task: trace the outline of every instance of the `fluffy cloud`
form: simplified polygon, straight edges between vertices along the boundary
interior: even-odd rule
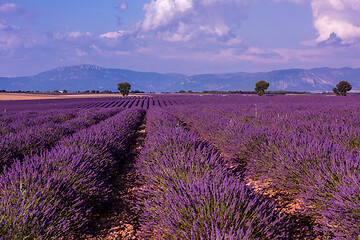
[[[179,18],[184,17],[188,14],[193,7],[192,0],[158,0],[156,1],[152,0],[151,2],[144,5],[145,14],[145,18],[142,23],[142,27],[145,31],[152,30],[156,29],[160,27],[167,26],[174,21],[178,20]]]
[[[117,6],[118,11],[119,10],[122,11],[126,11],[128,7],[127,2],[124,0]]]
[[[314,21],[314,25],[317,30],[319,35],[316,41],[319,42],[335,42],[333,41],[336,37],[341,40],[341,44],[352,44],[358,42],[360,38],[360,0],[311,0],[311,6],[313,11]]]
[[[26,39],[22,30],[21,27],[17,26],[12,23],[13,20],[19,18],[24,18],[28,15],[26,11],[21,7],[13,3],[8,3],[0,5],[0,55],[9,53],[13,52],[17,48],[21,48],[24,44],[24,39]]]
[[[21,6],[18,5],[13,3],[7,3],[5,4],[0,5],[0,34],[2,30],[2,32],[8,34],[13,33],[17,31],[20,32],[22,29],[21,25],[22,25],[19,20],[23,21],[23,23],[28,23],[33,17],[35,15],[29,12]]]
[[[313,15],[314,27],[318,32],[318,36],[315,43],[320,43],[320,45],[346,45],[358,43],[360,39],[360,0],[272,0],[277,2],[286,1],[290,1],[299,4],[304,4],[309,3],[311,6]]]
[[[76,31],[69,31],[71,32],[61,33],[59,32],[48,34],[48,38],[50,39],[57,40],[68,40],[72,41],[82,39],[86,39],[92,36],[92,34],[88,32],[82,33],[84,32]]]
[[[246,12],[252,0],[167,0],[152,0],[144,6],[145,16],[143,20],[140,24],[141,31],[146,32],[151,32],[165,40],[172,41],[187,41],[198,36],[210,36],[227,39],[234,37],[237,34],[234,33],[246,16]]]
[[[17,12],[22,9],[20,7],[13,3],[5,3],[7,4],[0,5],[0,13],[4,14],[8,14],[13,12]]]
[[[299,46],[300,49],[275,49],[270,46],[253,45],[242,38],[238,31],[242,22],[246,19],[249,6],[256,0],[149,0],[143,7],[144,17],[132,29],[98,33],[90,33],[69,27],[65,29],[40,31],[33,30],[31,24],[20,24],[19,19],[23,19],[27,12],[19,6],[14,4],[0,4],[0,61],[5,63],[0,70],[9,75],[16,75],[19,67],[25,72],[34,73],[61,65],[69,65],[86,63],[148,71],[196,73],[213,72],[250,71],[271,70],[277,68],[304,67],[338,66],[341,59],[341,64],[355,67],[360,53],[360,44],[355,44],[360,38],[358,31],[360,24],[358,16],[360,9],[360,0],[265,0],[268,1],[290,1],[301,4],[311,4],[314,18],[314,25],[319,33],[316,44],[305,46]],[[116,9],[123,11],[127,9],[126,0],[119,0],[120,4]],[[13,72],[8,72],[9,68],[14,68]],[[257,31],[262,31],[261,26]]]
[[[100,35],[101,38],[112,38],[114,39],[124,36],[125,32],[126,31],[123,31],[119,30],[121,31],[111,32],[110,32]]]
[[[23,17],[25,12],[24,9],[17,5],[12,3],[8,3],[0,5],[0,31],[3,30],[7,30],[9,27],[9,20],[13,18],[19,17]]]
[[[5,20],[3,19],[16,18],[26,19],[30,19],[35,16],[33,15],[35,14],[31,13],[21,6],[13,3],[7,3],[0,5],[0,19]]]

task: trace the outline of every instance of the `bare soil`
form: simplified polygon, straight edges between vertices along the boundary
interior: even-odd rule
[[[137,239],[137,231],[139,227],[136,205],[135,191],[140,187],[137,181],[137,174],[134,166],[136,157],[140,151],[144,143],[146,133],[145,132],[145,124],[143,123],[139,128],[136,134],[134,143],[131,149],[131,154],[127,161],[121,167],[118,174],[113,181],[112,192],[110,198],[110,206],[107,210],[94,216],[90,224],[89,230],[82,239],[87,240],[118,240],[122,239],[124,240]]]
[[[276,189],[268,182],[253,181],[252,179],[246,179],[247,185],[251,185],[255,191],[270,198],[273,201],[282,208],[282,212],[286,213],[287,217],[289,221],[289,226],[287,230],[292,239],[297,240],[319,240],[321,236],[316,232],[314,230],[314,225],[316,224],[316,220],[306,215],[306,211],[302,208],[303,204],[302,200],[290,195],[286,192]]]

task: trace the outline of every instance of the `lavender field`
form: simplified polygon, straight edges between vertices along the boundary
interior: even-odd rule
[[[258,96],[246,95],[145,95],[141,97],[15,101],[0,101],[0,239],[110,239],[89,235],[102,213],[118,203],[111,196],[117,195],[117,185],[129,186],[128,180],[133,182],[120,208],[134,216],[130,221],[124,216],[121,220],[132,227],[132,234],[120,234],[112,239],[302,239],[360,239],[360,95],[337,97],[329,95]],[[133,178],[116,178],[126,169],[132,168]],[[141,126],[145,129],[143,142],[138,139]],[[116,220],[110,228],[122,225]]]

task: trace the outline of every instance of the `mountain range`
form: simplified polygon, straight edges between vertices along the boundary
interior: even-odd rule
[[[76,66],[60,67],[55,69],[43,72],[34,76],[18,77],[0,77],[0,89],[4,89],[8,91],[15,91],[19,90],[26,91],[47,91],[62,90],[73,91],[96,90],[102,91],[107,90],[117,91],[117,83],[122,82],[129,82],[132,86],[131,90],[138,90],[148,92],[174,92],[182,90],[202,91],[207,90],[229,91],[240,90],[246,91],[253,90],[256,82],[263,79],[271,84],[268,90],[275,91],[332,91],[332,89],[339,81],[346,80],[351,84],[354,90],[360,90],[360,69],[346,68],[337,69],[331,68],[293,69],[279,70],[267,72],[249,73],[244,72],[217,74],[211,74],[189,75],[173,73],[164,73],[132,71],[123,69],[108,69],[93,65],[78,65]]]

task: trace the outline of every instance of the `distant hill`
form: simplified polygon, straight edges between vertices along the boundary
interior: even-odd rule
[[[215,74],[187,75],[175,73],[168,73],[164,74],[153,72],[140,72],[121,69],[108,69],[92,65],[79,65],[77,66],[61,67],[38,74],[34,76],[24,77],[0,77],[0,89],[4,89],[8,91],[26,90],[52,91],[65,89],[68,91],[101,90],[108,90],[117,91],[117,83],[126,81],[132,85],[132,90],[139,90],[147,92],[173,92],[181,90],[190,90],[194,91],[213,90],[225,91],[234,90],[253,90],[256,82],[263,79],[271,84],[268,90],[275,91],[281,90],[288,91],[331,91],[334,86],[341,80],[345,80],[351,83],[354,90],[360,90],[360,68],[356,69],[348,68],[335,69],[331,68],[297,69],[278,70],[269,72],[249,73],[241,72],[235,73]]]

